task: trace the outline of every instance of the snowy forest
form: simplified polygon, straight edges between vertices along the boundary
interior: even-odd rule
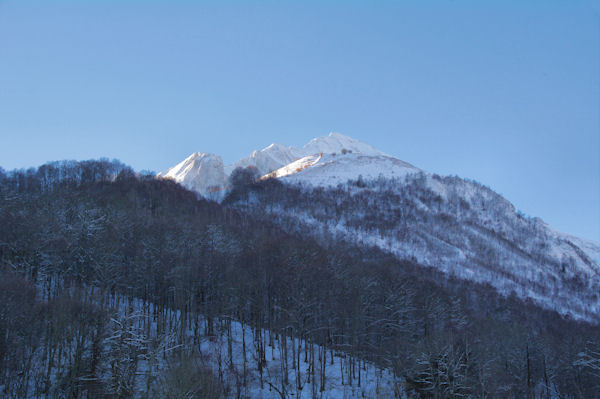
[[[398,258],[436,269],[455,277],[490,284],[505,295],[514,294],[522,298],[534,300],[538,305],[575,318],[600,322],[600,270],[597,262],[583,250],[577,238],[556,232],[538,218],[531,218],[517,211],[511,203],[490,189],[478,183],[454,177],[445,177],[419,172],[400,178],[357,179],[327,187],[300,183],[288,184],[247,184],[244,192],[228,196],[228,204],[262,219],[276,222],[283,230],[315,238],[322,245],[336,246],[343,241],[356,245],[376,247]]]
[[[356,397],[391,398],[597,398],[600,394],[600,328],[596,323],[568,317],[513,293],[502,293],[485,281],[469,281],[426,264],[412,253],[401,259],[387,250],[324,231],[307,233],[309,226],[297,224],[277,211],[281,207],[312,208],[314,213],[342,212],[351,226],[355,205],[333,206],[339,198],[327,191],[302,196],[300,189],[272,180],[254,182],[234,173],[233,190],[222,204],[203,199],[170,180],[139,173],[116,161],[101,160],[80,162],[53,162],[32,170],[0,171],[0,394],[2,398],[300,398]],[[414,202],[392,214],[373,216],[374,225],[363,228],[390,233],[410,243],[411,230],[398,228],[405,221],[437,226],[440,234],[471,215],[472,209],[457,201],[454,209],[440,205],[436,218],[429,221]],[[380,189],[354,197],[354,201],[372,202],[373,213],[385,208],[373,205],[390,194],[381,189],[386,184],[355,181],[351,188],[379,184]],[[493,268],[508,260],[483,238],[474,241],[488,250],[489,258],[474,259]],[[541,250],[528,251],[542,263],[572,273],[570,260],[554,265]],[[400,196],[430,195],[413,182]],[[572,274],[565,289],[575,291],[585,283]],[[506,245],[505,232],[495,231]],[[534,237],[528,242],[533,246],[542,240]],[[517,227],[531,222],[523,218]],[[412,242],[423,243],[416,235]]]

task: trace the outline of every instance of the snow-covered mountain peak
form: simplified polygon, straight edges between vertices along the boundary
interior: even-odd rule
[[[280,151],[284,152],[289,150],[293,148],[279,143],[273,143],[263,149],[262,151]]]
[[[222,158],[218,155],[207,153],[195,152],[178,164],[164,172],[158,174],[159,177],[172,179],[189,189],[204,195],[220,190],[225,186],[227,179],[224,170],[224,166]]]
[[[235,168],[256,167],[261,176],[269,175],[280,177],[290,176],[306,169],[318,166],[311,174],[303,173],[295,179],[311,176],[312,182],[321,182],[323,179],[315,179],[319,173],[324,173],[324,177],[328,184],[336,184],[341,179],[355,178],[362,174],[363,176],[376,177],[380,174],[394,176],[401,175],[416,169],[410,165],[391,157],[369,145],[358,140],[339,133],[330,133],[329,135],[315,138],[301,148],[274,143],[260,150],[255,150],[247,157],[224,167],[221,157],[213,154],[201,153],[194,153],[178,164],[164,172],[160,173],[159,177],[171,178],[188,188],[204,195],[213,193],[216,189],[223,190],[227,188],[227,178]]]
[[[351,152],[374,156],[381,155],[388,155],[371,146],[358,140],[352,138],[338,133],[333,132],[328,135],[316,138],[313,139],[300,150],[305,155],[310,155],[320,153],[331,154],[345,152]]]
[[[177,178],[183,176],[181,175],[193,169],[196,164],[202,163],[207,160],[217,158],[221,158],[217,155],[208,153],[196,152],[190,155],[178,164],[170,168],[165,172],[158,173],[160,177],[169,177],[177,180]]]
[[[235,168],[252,166],[256,167],[261,175],[263,175],[290,163],[294,161],[301,156],[294,147],[287,147],[281,144],[274,143],[259,151],[257,150],[252,152],[250,156],[239,160],[225,167],[226,174],[229,175]]]

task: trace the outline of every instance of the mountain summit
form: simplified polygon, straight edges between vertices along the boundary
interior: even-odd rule
[[[206,195],[223,187],[226,181],[224,170],[223,160],[219,155],[197,152],[192,154],[181,162],[164,172],[159,173],[158,177],[168,178],[174,180],[185,187],[202,195]]]
[[[343,151],[358,153],[365,155],[375,156],[386,155],[386,154],[365,143],[339,133],[333,132],[326,136],[315,138],[305,145],[300,151],[304,156],[320,153],[328,154],[339,153]]]
[[[419,170],[411,165],[392,157],[359,140],[333,132],[328,135],[312,139],[301,148],[274,143],[261,150],[254,150],[250,156],[241,159],[229,165],[224,165],[220,156],[206,153],[194,153],[172,168],[158,174],[158,177],[170,178],[203,196],[215,199],[215,192],[223,192],[227,187],[228,177],[235,168],[256,167],[260,175],[280,178],[293,176],[297,180],[305,180],[312,184],[336,184],[361,175],[365,177],[376,177],[381,174],[387,177],[395,177]]]

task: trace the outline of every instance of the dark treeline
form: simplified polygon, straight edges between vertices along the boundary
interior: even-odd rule
[[[134,339],[119,339],[127,334],[133,335],[130,324],[114,315],[116,297],[136,298],[155,325],[177,343],[196,344],[196,336],[231,335],[232,320],[254,331],[253,356],[243,360],[243,372],[234,391],[224,376],[200,369],[195,376],[204,376],[204,392],[193,397],[243,396],[246,370],[258,370],[262,385],[266,346],[279,345],[279,351],[292,353],[292,362],[282,361],[282,376],[277,391],[284,397],[303,388],[289,386],[287,374],[303,372],[299,364],[309,364],[307,378],[319,381],[324,390],[325,371],[334,356],[344,356],[347,367],[346,384],[359,384],[365,360],[393,370],[400,386],[414,397],[597,398],[600,383],[596,345],[600,339],[600,330],[596,326],[565,319],[514,297],[504,298],[488,287],[449,278],[407,260],[403,262],[376,249],[329,243],[327,249],[308,238],[284,232],[264,220],[232,208],[205,201],[171,181],[136,174],[118,162],[92,161],[84,163],[55,163],[32,170],[0,173],[0,393],[5,397],[171,397],[153,385],[141,393],[132,382],[140,371],[131,359],[134,352],[151,360],[149,343],[142,352]],[[173,373],[185,374],[189,360],[181,357],[166,374],[156,377],[161,389],[168,389]],[[180,314],[179,330],[168,331],[165,317],[175,310]],[[277,183],[266,182],[261,186],[235,188],[234,195],[243,196],[239,191],[277,189]]]

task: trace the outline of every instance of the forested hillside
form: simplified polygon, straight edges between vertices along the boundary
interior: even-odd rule
[[[0,396],[10,398],[47,397],[99,398],[104,397],[247,397],[258,391],[276,397],[328,397],[327,367],[343,367],[341,384],[358,385],[368,364],[390,371],[398,397],[445,398],[464,397],[595,398],[600,390],[599,326],[566,318],[515,296],[502,296],[489,285],[461,280],[421,264],[416,257],[400,258],[375,246],[367,246],[348,240],[329,240],[325,245],[300,229],[284,229],[247,205],[263,193],[285,193],[284,187],[276,181],[239,185],[224,205],[200,199],[174,182],[138,174],[116,161],[56,162],[33,170],[0,172]],[[234,329],[242,329],[243,357],[233,356]],[[275,351],[280,353],[275,376],[270,373]],[[251,331],[251,342],[245,342],[245,330]],[[225,345],[206,345],[208,339]]]
[[[248,195],[231,194],[227,200],[230,205],[277,224],[285,230],[317,239],[324,245],[336,246],[342,240],[356,245],[377,247],[401,260],[407,260],[436,269],[450,276],[491,285],[503,295],[515,295],[567,316],[600,323],[600,245],[555,231],[540,219],[528,217],[517,211],[511,203],[490,189],[478,183],[455,177],[443,177],[422,172],[409,174],[400,178],[357,178],[330,187],[303,183],[302,172],[292,184],[248,186]]]

